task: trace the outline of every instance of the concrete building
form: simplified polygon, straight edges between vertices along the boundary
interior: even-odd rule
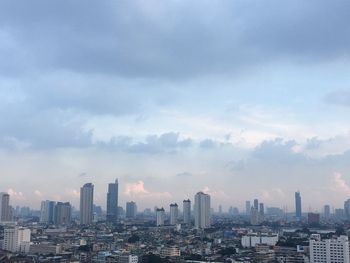
[[[190,225],[191,223],[191,201],[188,199],[183,201],[183,220],[184,224]]]
[[[118,263],[138,263],[138,256],[136,255],[119,255],[118,258]]]
[[[261,221],[265,220],[264,219],[265,214],[264,203],[260,203],[259,206],[259,220]]]
[[[325,205],[324,208],[324,212],[323,210],[324,213],[323,214],[325,219],[328,220],[330,218],[331,214],[330,206],[329,205]]]
[[[308,213],[308,224],[313,225],[318,225],[320,222],[320,214],[318,213],[310,213],[312,212]]]
[[[296,218],[297,220],[301,220],[302,215],[302,211],[301,196],[299,191],[295,192],[295,200]]]
[[[107,211],[106,220],[109,222],[116,222],[118,218],[118,178],[117,180],[116,178],[115,183],[111,183],[108,185],[107,200]]]
[[[259,210],[259,203],[258,199],[254,199],[253,203],[253,207],[257,210]]]
[[[5,228],[4,231],[3,249],[8,251],[15,252],[26,252],[26,254],[29,250],[30,243],[31,239],[31,233],[30,229],[21,227],[16,227],[12,228]]]
[[[94,185],[91,183],[86,183],[80,190],[80,224],[85,225],[87,225],[92,224],[93,220],[93,205]]]
[[[129,202],[127,202],[126,205],[126,218],[132,219],[136,218],[137,210],[137,206],[135,202],[133,201]]]
[[[1,194],[0,192],[0,222],[7,222],[12,221],[12,217],[11,208],[9,204],[10,200],[10,195],[2,192]]]
[[[245,203],[245,207],[246,215],[250,216],[251,210],[251,202],[250,201],[246,201]]]
[[[71,222],[71,211],[72,209],[70,203],[68,202],[62,203],[64,202],[57,202],[56,207],[55,205],[54,222],[57,225],[69,225]]]
[[[259,214],[258,210],[254,207],[251,207],[250,221],[251,225],[258,225],[259,223]]]
[[[175,246],[166,246],[162,248],[161,249],[160,256],[164,258],[171,257],[179,257],[180,255],[180,251],[179,247],[174,245]]]
[[[341,236],[337,238],[321,240],[321,236],[318,234],[312,234],[310,238],[309,244],[310,254],[310,263],[350,263],[349,254],[349,241],[347,236]]]
[[[56,202],[48,200],[41,202],[40,220],[41,223],[52,224],[54,221],[54,211],[56,203]]]
[[[200,229],[209,228],[211,225],[210,204],[210,197],[209,195],[202,192],[198,192],[195,196],[194,212],[195,220],[195,227]]]
[[[255,245],[264,244],[270,246],[275,246],[278,241],[278,234],[268,234],[260,233],[262,234],[254,233],[250,233],[241,237],[241,243],[244,248],[249,248],[257,246]]]
[[[156,211],[156,225],[158,226],[162,226],[164,225],[165,217],[165,212],[164,208],[157,208]]]
[[[178,222],[178,206],[175,202],[175,204],[170,204],[170,225],[176,225]]]

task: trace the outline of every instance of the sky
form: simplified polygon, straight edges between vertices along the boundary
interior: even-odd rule
[[[91,181],[95,186],[95,203],[105,208],[107,184],[119,178],[120,205],[124,206],[126,201],[136,201],[140,210],[147,207],[164,206],[167,210],[170,203],[193,197],[197,191],[210,193],[214,210],[221,204],[226,211],[231,205],[243,209],[245,200],[259,199],[268,207],[284,207],[290,212],[294,211],[294,191],[301,191],[303,211],[322,211],[322,205],[329,204],[335,208],[343,206],[343,202],[350,197],[350,2],[346,0],[263,0],[192,0],[125,0],[118,1],[2,0],[0,7],[0,191],[11,193],[11,205],[39,207],[41,200],[69,201],[78,208],[80,186]]]

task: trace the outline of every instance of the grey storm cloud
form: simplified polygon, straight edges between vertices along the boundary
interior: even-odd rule
[[[333,1],[278,1],[274,0],[260,1],[193,1],[189,2],[167,1],[69,1],[46,1],[42,0],[24,1],[5,1],[0,2],[0,52],[3,57],[0,67],[3,73],[36,71],[67,70],[94,74],[98,73],[129,77],[174,78],[194,76],[201,74],[206,74],[237,71],[247,66],[264,63],[276,59],[317,60],[330,59],[349,55],[350,43],[348,16],[350,12],[350,4],[347,0]]]

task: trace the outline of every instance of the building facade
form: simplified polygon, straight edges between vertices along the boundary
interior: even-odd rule
[[[87,225],[92,224],[93,220],[93,205],[94,185],[91,183],[86,183],[80,190],[80,224],[85,225]]]
[[[118,178],[117,180],[116,178],[115,183],[111,183],[108,185],[107,200],[107,213],[106,218],[108,222],[116,222],[118,218]]]
[[[211,209],[210,202],[210,197],[209,195],[202,192],[198,192],[195,196],[194,214],[195,218],[195,227],[201,229],[208,228],[211,226],[211,222],[210,207]]]

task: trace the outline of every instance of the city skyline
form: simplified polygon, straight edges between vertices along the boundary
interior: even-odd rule
[[[288,0],[284,2],[210,1],[193,1],[186,3],[155,1],[131,1],[95,3],[79,0],[72,3],[55,2],[54,7],[42,0],[19,3],[5,0],[0,3],[0,161],[2,171],[0,191],[10,193],[12,203],[38,207],[41,200],[70,201],[75,207],[79,201],[79,188],[84,182],[93,181],[96,190],[95,201],[99,206],[106,203],[106,185],[117,177],[124,183],[120,188],[120,202],[141,200],[148,207],[160,200],[162,206],[188,198],[198,190],[207,191],[213,198],[213,202],[227,208],[233,203],[241,204],[252,197],[274,206],[281,204],[290,208],[294,206],[293,194],[297,188],[303,195],[303,209],[321,209],[325,203],[338,208],[350,195],[350,129],[348,123],[350,108],[349,69],[350,45],[347,20],[350,7],[346,0],[325,3]]]

